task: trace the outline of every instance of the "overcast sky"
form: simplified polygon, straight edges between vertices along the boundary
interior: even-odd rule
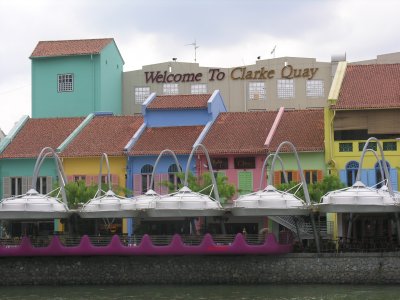
[[[203,67],[228,67],[254,63],[257,56],[271,59],[271,51],[276,44],[276,57],[283,56],[314,57],[322,61],[329,61],[332,54],[346,53],[348,62],[375,58],[377,54],[400,52],[400,1],[394,0],[210,0],[73,0],[64,1],[44,0],[0,0],[0,33],[1,39],[0,54],[0,127],[6,134],[20,118],[31,113],[31,63],[29,57],[38,41],[49,40],[84,39],[113,37],[125,61],[124,71],[139,69],[143,65],[169,61],[176,56],[179,61],[192,62],[194,58],[193,46],[184,46],[196,40],[199,47],[197,51],[197,62]]]

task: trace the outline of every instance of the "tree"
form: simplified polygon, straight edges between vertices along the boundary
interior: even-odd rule
[[[80,205],[84,204],[94,197],[98,189],[98,185],[86,186],[85,181],[81,180],[79,181],[74,181],[70,182],[65,185],[66,195],[68,203],[68,207],[71,209],[77,209]],[[116,194],[121,195],[125,195],[129,194],[129,190],[125,188],[118,186],[113,186],[112,189]],[[101,187],[103,191],[108,191],[108,184],[103,183]],[[59,187],[58,181],[55,188]],[[54,193],[51,195],[55,197]]]
[[[212,182],[211,173],[207,172],[199,176],[195,176],[191,173],[189,173],[188,178],[188,186],[192,191],[201,193],[207,195],[214,195],[211,192],[212,186]],[[232,197],[236,192],[235,185],[228,183],[228,177],[220,173],[214,173],[216,178],[219,195],[221,199],[221,202],[224,202],[232,198]],[[163,181],[161,184],[168,187],[169,192],[174,192],[175,188],[174,184],[168,181]],[[178,190],[183,186],[185,175],[182,173],[178,173],[177,175],[181,183],[178,184]]]
[[[321,198],[327,193],[331,191],[340,189],[345,187],[344,185],[337,176],[333,175],[328,175],[330,176],[325,176],[321,182],[312,183],[307,185],[310,197],[311,202],[319,203]],[[295,182],[291,182],[288,184],[282,184],[277,187],[277,189],[282,191],[287,190],[299,184]],[[301,199],[305,200],[304,193],[302,188],[295,194]]]

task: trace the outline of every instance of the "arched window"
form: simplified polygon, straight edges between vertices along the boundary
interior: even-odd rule
[[[359,166],[359,163],[356,161],[349,161],[346,166],[346,170],[347,186],[351,186],[354,184]]]
[[[382,187],[383,183],[383,180],[388,178],[385,178],[385,174],[384,174],[384,178],[382,178],[381,171],[379,166],[379,162],[378,161],[375,165],[376,183],[377,184],[376,187],[378,188]],[[386,165],[389,172],[390,172],[390,166],[389,162],[386,161]],[[380,163],[382,167],[384,173],[384,168],[384,167],[382,159],[381,161],[380,159]]]
[[[179,171],[178,172],[178,168],[176,164],[171,164],[168,169],[168,179],[171,184],[172,185],[174,186],[174,190],[177,190],[179,184],[181,184],[181,180],[180,179],[177,175]]]
[[[153,166],[149,164],[145,164],[141,169],[142,185],[142,193],[146,193],[150,187],[151,177],[153,170]],[[154,189],[154,182],[153,185],[150,189]]]

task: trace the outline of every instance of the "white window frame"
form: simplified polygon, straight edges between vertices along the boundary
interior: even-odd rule
[[[143,87],[135,87],[134,91],[135,97],[135,103],[137,104],[141,104],[147,99],[150,94],[150,87],[145,87],[145,86]]]
[[[36,187],[37,192],[41,193],[39,194],[44,194],[44,195],[51,191],[47,185],[47,177],[45,176],[41,176],[37,178]]]
[[[23,188],[23,182],[22,177],[10,177],[10,190],[11,196],[16,196],[20,195],[24,193]],[[13,194],[13,190],[14,188],[14,192]]]
[[[265,82],[259,81],[253,81],[248,83],[248,98],[250,101],[257,100],[266,100],[266,91]]]
[[[279,99],[293,99],[295,95],[295,91],[294,80],[292,79],[278,79],[277,82],[277,95]]]
[[[179,88],[177,83],[167,83],[163,84],[163,94],[166,95],[175,95],[179,94]]]
[[[207,84],[201,83],[203,84],[192,84],[191,87],[191,94],[206,94],[207,92]]]
[[[68,73],[64,74],[58,74],[57,77],[57,90],[59,93],[66,92],[73,92],[74,88],[74,75],[71,73]]]
[[[325,96],[324,81],[325,80],[315,79],[313,80],[307,80],[306,83],[306,96],[310,98],[322,98]]]

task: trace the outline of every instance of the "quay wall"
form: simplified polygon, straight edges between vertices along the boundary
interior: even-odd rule
[[[326,254],[294,253],[272,256],[252,255],[174,256],[71,256],[49,257],[0,257],[0,285],[6,286],[17,285],[82,285],[167,284],[277,284],[325,283],[340,284],[393,284],[400,283],[400,253],[348,253]]]

